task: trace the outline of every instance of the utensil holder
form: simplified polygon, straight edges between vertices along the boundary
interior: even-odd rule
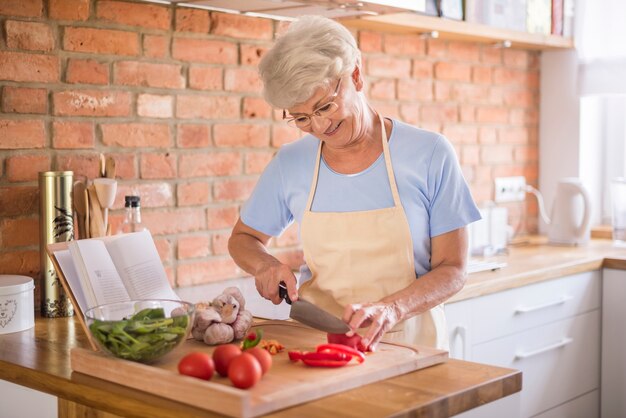
[[[39,173],[40,207],[40,248],[41,270],[40,278],[41,300],[41,315],[47,318],[74,316],[74,310],[70,300],[65,293],[63,289],[54,267],[45,250],[45,246],[51,243],[69,241],[74,239],[73,211],[71,194],[73,186],[73,171],[48,171]]]

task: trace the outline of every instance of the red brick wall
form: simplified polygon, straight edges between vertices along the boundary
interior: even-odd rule
[[[45,170],[70,170],[92,178],[97,176],[99,152],[116,158],[120,187],[112,222],[119,222],[124,195],[136,190],[142,197],[144,220],[153,234],[171,280],[175,286],[187,286],[244,275],[227,256],[226,242],[240,206],[250,192],[258,176],[278,147],[300,135],[280,122],[279,112],[273,111],[262,101],[255,65],[283,25],[270,20],[139,2],[95,0],[4,0],[0,2],[0,226],[0,272],[36,276],[39,269],[37,172]],[[504,50],[481,44],[422,39],[418,35],[362,32],[355,33],[364,54],[364,70],[372,103],[386,115],[446,134],[455,146],[476,201],[491,199],[494,176],[523,175],[532,183],[537,182],[538,88],[538,53],[518,50]],[[275,253],[295,266],[301,261],[294,228],[275,242]],[[536,210],[531,207],[530,229],[536,224]]]

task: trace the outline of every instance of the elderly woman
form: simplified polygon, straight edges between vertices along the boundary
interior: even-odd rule
[[[350,32],[334,20],[308,15],[292,23],[287,31],[264,56],[259,65],[265,99],[274,107],[282,109],[285,122],[307,133],[304,137],[282,147],[266,168],[241,214],[229,240],[229,253],[240,267],[254,276],[258,293],[276,304],[280,304],[279,283],[285,282],[291,300],[301,297],[340,317],[362,336],[362,346],[374,350],[381,339],[447,348],[447,334],[442,303],[464,286],[467,245],[466,225],[480,218],[450,143],[441,135],[416,128],[380,115],[365,99],[360,53]],[[300,288],[291,269],[268,253],[266,246],[270,238],[279,234],[294,221],[298,222],[305,263],[301,269]]]

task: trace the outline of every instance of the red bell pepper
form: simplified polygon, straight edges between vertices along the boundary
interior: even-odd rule
[[[302,358],[302,360],[307,366],[316,367],[326,367],[331,368],[338,367],[342,367],[348,364],[350,360],[349,359],[343,360],[318,359],[317,359]]]
[[[365,360],[365,355],[360,351],[354,348],[346,346],[341,344],[336,344],[329,343],[325,344],[318,345],[316,349],[318,353],[322,352],[342,353],[356,358],[359,363],[363,363]]]
[[[353,356],[344,353],[336,352],[310,352],[290,351],[288,354],[290,361],[296,361],[301,360],[306,365],[314,367],[342,367],[349,363]]]

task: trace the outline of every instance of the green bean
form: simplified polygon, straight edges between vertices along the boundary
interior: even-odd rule
[[[108,351],[117,357],[138,362],[149,362],[168,352],[185,337],[189,318],[185,316],[179,316],[172,318],[166,318],[162,307],[152,309],[144,309],[126,319],[117,321],[104,321],[96,320],[90,326],[90,330],[99,343]]]

